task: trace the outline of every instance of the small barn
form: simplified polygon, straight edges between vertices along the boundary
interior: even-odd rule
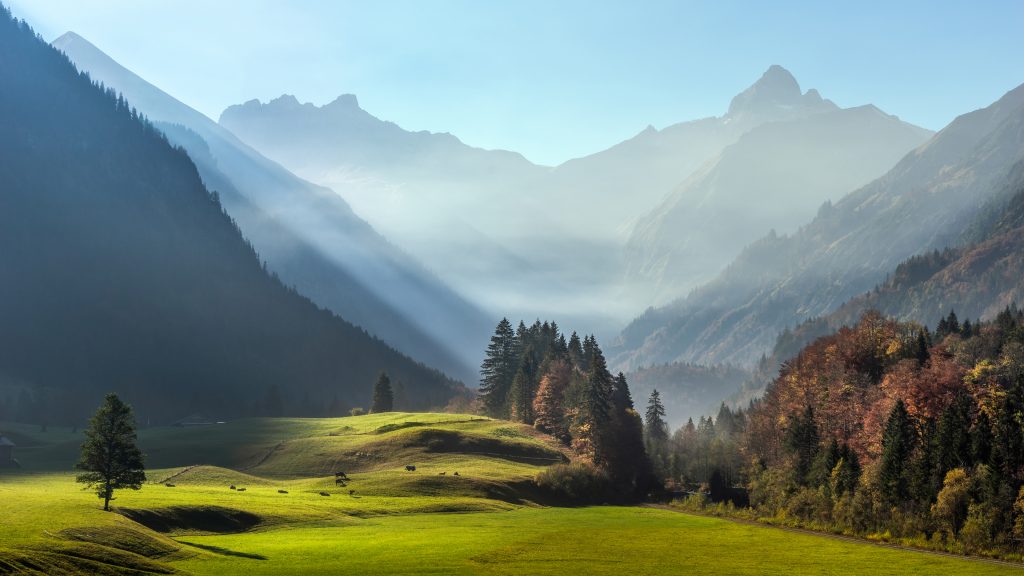
[[[0,466],[11,466],[15,464],[13,452],[15,445],[12,441],[5,437],[0,436]]]

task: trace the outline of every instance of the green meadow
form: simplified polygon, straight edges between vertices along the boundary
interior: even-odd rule
[[[558,444],[524,426],[468,415],[398,413],[335,419],[252,419],[211,426],[141,430],[139,441],[147,455],[149,481],[140,491],[120,491],[113,503],[117,512],[103,513],[99,499],[75,483],[72,470],[81,436],[70,431],[0,424],[0,430],[16,442],[21,469],[0,471],[0,574],[246,574],[559,574],[584,571],[588,574],[954,574],[967,575],[1024,574],[1023,568],[890,548],[642,507],[558,507],[533,489],[532,477],[545,466],[568,459]],[[350,479],[343,487],[335,483],[334,472],[344,471]]]

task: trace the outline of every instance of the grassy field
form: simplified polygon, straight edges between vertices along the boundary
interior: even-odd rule
[[[529,481],[542,467],[566,458],[558,446],[526,427],[478,417],[441,414],[388,414],[339,419],[257,419],[192,429],[163,428],[141,431],[140,441],[153,468],[143,490],[120,492],[114,504],[123,514],[104,513],[94,495],[74,484],[71,471],[80,438],[70,432],[0,424],[0,430],[16,440],[22,470],[0,472],[0,574],[247,574],[564,574],[584,569],[589,575],[705,573],[710,574],[1024,574],[1024,569],[892,549],[653,509],[624,507],[541,507]],[[333,471],[344,470],[351,479],[347,486],[335,486]]]

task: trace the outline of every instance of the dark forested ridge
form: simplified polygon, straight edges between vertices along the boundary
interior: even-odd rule
[[[372,383],[382,368],[404,384],[410,404],[421,407],[445,403],[456,384],[440,373],[416,363],[287,288],[266,272],[255,252],[201,181],[191,160],[117,96],[96,86],[63,56],[3,9],[0,21],[0,199],[0,370],[8,395],[21,389],[32,401],[17,402],[18,410],[33,405],[37,418],[76,419],[98,391],[117,390],[136,406],[141,418],[164,421],[198,410],[215,415],[260,414],[269,410],[300,414],[323,414],[329,405],[367,403]]]

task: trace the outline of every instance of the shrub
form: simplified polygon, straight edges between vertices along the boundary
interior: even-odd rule
[[[365,409],[358,407],[350,409],[350,415],[353,416],[361,416],[366,414],[366,413]]]
[[[578,503],[592,503],[606,501],[610,493],[610,483],[607,475],[589,465],[574,463],[570,464],[559,464],[551,466],[538,473],[535,479],[536,485],[542,490],[554,496],[567,502]]]

